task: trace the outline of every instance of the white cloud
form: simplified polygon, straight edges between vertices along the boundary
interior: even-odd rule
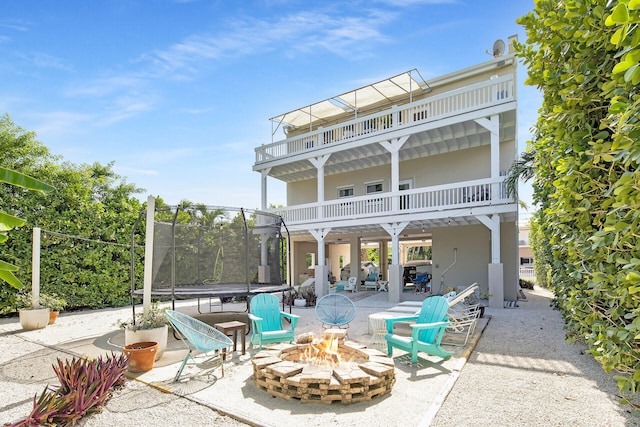
[[[20,54],[19,57],[34,66],[40,68],[50,68],[64,70],[70,70],[73,68],[71,66],[64,63],[63,60],[57,57],[44,53],[37,52],[37,53],[24,54]]]
[[[37,124],[35,129],[38,134],[62,134],[73,133],[90,125],[96,117],[92,114],[80,113],[61,111],[56,111],[52,112],[35,115],[40,124]]]
[[[16,31],[24,32],[28,31],[30,26],[33,26],[30,22],[22,20],[16,19],[2,19],[0,22],[0,28],[3,28]]]
[[[394,14],[387,12],[367,11],[365,15],[356,17],[342,16],[333,16],[319,12],[303,12],[285,16],[277,21],[253,19],[232,20],[226,29],[217,34],[200,34],[191,36],[162,50],[158,50],[142,55],[140,59],[153,64],[153,70],[161,69],[166,73],[175,73],[183,78],[182,73],[194,73],[203,61],[221,60],[239,55],[248,55],[273,49],[286,47],[288,51],[306,52],[321,48],[339,55],[352,56],[361,51],[367,51],[373,46],[387,39],[376,29],[394,19]]]
[[[64,93],[68,96],[81,96],[100,97],[112,94],[121,91],[139,87],[142,82],[139,78],[128,75],[122,75],[120,76],[98,78],[90,82],[82,83],[75,82],[73,87],[69,89]]]

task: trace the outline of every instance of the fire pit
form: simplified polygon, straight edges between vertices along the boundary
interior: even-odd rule
[[[329,404],[336,402],[347,404],[370,400],[374,397],[390,392],[395,380],[393,360],[381,352],[353,342],[344,342],[344,330],[328,330],[321,340],[302,344],[278,344],[257,353],[252,359],[254,370],[254,379],[257,385],[271,395],[289,400],[297,399],[304,403],[312,402]]]

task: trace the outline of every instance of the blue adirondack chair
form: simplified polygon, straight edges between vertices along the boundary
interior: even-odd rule
[[[261,350],[264,344],[282,342],[294,342],[294,337],[295,329],[299,316],[285,312],[280,310],[280,301],[276,296],[269,294],[258,294],[251,299],[250,303],[251,307],[251,311],[248,315],[251,322],[252,336],[250,342],[253,345],[258,345]],[[282,320],[287,317],[291,322],[291,329],[284,329]]]
[[[387,333],[385,337],[388,349],[388,355],[391,356],[394,347],[407,351],[411,354],[411,363],[416,364],[418,352],[421,352],[447,359],[452,354],[439,347],[446,328],[450,324],[447,318],[447,313],[449,306],[447,299],[440,296],[432,296],[424,300],[418,315],[399,317],[386,319]],[[412,331],[411,336],[398,335],[393,333],[394,322],[407,322],[414,321],[417,323],[410,324]]]
[[[182,341],[189,350],[182,363],[173,381],[178,381],[188,360],[194,358],[193,354],[193,350],[198,350],[206,353],[216,350],[217,354],[212,355],[205,363],[214,360],[219,359],[221,364],[222,376],[224,376],[224,363],[219,350],[233,346],[233,341],[221,332],[209,325],[183,313],[171,310],[166,310],[165,314],[170,323],[179,334]]]

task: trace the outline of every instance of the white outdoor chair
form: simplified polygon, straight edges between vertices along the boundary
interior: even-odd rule
[[[347,291],[356,292],[357,290],[356,286],[357,284],[357,277],[351,277],[348,279],[348,283],[345,285],[344,290]]]
[[[466,345],[470,336],[473,334],[480,314],[479,304],[469,304],[465,301],[479,289],[478,283],[474,283],[459,293],[453,296],[448,299],[449,305],[449,310],[447,314],[450,324],[447,328],[447,332],[455,334],[464,334],[464,342],[461,344],[457,342],[446,342],[446,344],[453,345]]]

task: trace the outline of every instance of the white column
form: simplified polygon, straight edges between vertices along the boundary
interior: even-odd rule
[[[391,192],[399,192],[400,173],[399,162],[399,150],[409,138],[409,136],[405,136],[400,138],[395,138],[391,140],[378,142],[381,146],[391,153]],[[399,197],[394,197],[392,201],[392,209],[395,211],[399,210],[400,205],[399,202]]]
[[[315,291],[317,296],[321,297],[329,293],[328,268],[325,263],[326,258],[325,253],[325,238],[329,233],[331,229],[330,228],[320,229],[308,230],[318,242],[317,251],[317,259],[315,269]]]
[[[153,255],[154,233],[155,203],[155,198],[152,196],[148,196],[147,202],[146,223],[145,253],[144,264],[144,278],[143,301],[143,308],[150,308],[151,304],[151,293],[153,269]]]
[[[261,237],[261,264],[258,268],[258,283],[270,283],[270,267],[268,264],[268,240],[270,236],[264,233]]]
[[[396,303],[400,302],[400,296],[402,292],[403,285],[402,278],[402,266],[400,263],[399,250],[400,252],[399,237],[403,230],[408,226],[409,222],[400,222],[402,223],[380,224],[391,237],[392,241],[392,263],[389,267],[388,301],[391,302]]]
[[[357,277],[356,285],[356,289],[360,291],[360,275],[361,261],[360,256],[361,240],[360,236],[355,236],[351,238],[350,247],[350,277]]]
[[[323,218],[323,208],[322,204],[324,201],[324,165],[331,155],[325,155],[310,159],[309,160],[312,164],[317,170],[317,192],[318,212],[317,214],[318,218]]]
[[[262,235],[261,244],[261,264],[258,268],[258,279],[259,283],[270,283],[270,271],[267,262],[268,246],[267,248],[268,235]],[[261,210],[268,210],[267,183],[267,179],[271,168],[260,170],[261,174]]]
[[[40,254],[41,230],[38,226],[33,228],[32,259],[32,306],[35,307],[39,305],[40,281]]]
[[[267,181],[268,175],[271,169],[272,168],[269,168],[261,170],[261,209],[265,211],[268,207],[267,188]]]
[[[488,285],[490,297],[489,298],[489,306],[499,308],[504,306],[504,279],[503,266],[500,255],[500,241],[501,237],[500,228],[500,218],[498,214],[491,215],[493,216],[479,215],[475,217],[491,231],[491,262],[488,266]]]
[[[490,175],[493,180],[499,179],[500,174],[500,156],[499,133],[499,115],[491,115],[490,119],[484,118],[475,120],[478,124],[490,131]],[[491,189],[492,199],[499,198],[500,196],[500,187],[498,183],[493,183]]]

